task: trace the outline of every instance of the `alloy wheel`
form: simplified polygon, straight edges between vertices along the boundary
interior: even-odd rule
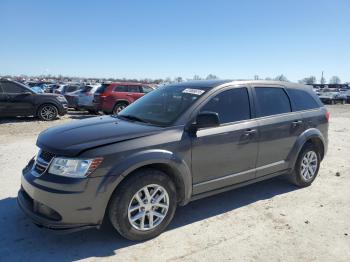
[[[317,170],[318,162],[317,154],[313,151],[308,151],[304,156],[301,163],[301,169],[300,171],[302,176],[305,181],[310,181],[315,175]]]
[[[40,111],[40,115],[42,119],[47,120],[51,120],[55,117],[57,116],[57,110],[55,106],[49,105],[45,105],[45,107],[44,105]]]
[[[128,210],[128,215],[129,223],[136,229],[141,231],[145,231],[153,229],[159,225],[164,219],[169,209],[169,196],[165,188],[159,185],[155,184],[151,184],[144,187],[137,192],[132,198],[129,205]]]

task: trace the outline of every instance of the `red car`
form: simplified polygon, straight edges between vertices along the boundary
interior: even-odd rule
[[[121,82],[113,82],[115,83],[103,84],[97,90],[94,95],[93,104],[97,112],[101,110],[106,114],[117,114],[130,104],[147,93],[153,91],[153,88],[147,85],[141,83]]]

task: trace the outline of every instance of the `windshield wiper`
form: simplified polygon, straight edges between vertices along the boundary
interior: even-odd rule
[[[149,125],[149,122],[143,119],[136,116],[130,115],[117,115],[117,117],[127,119],[134,121],[142,122],[144,123],[148,123]]]

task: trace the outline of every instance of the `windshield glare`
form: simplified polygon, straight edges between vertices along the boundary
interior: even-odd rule
[[[180,86],[165,86],[159,88],[156,90],[149,93],[124,109],[118,116],[123,117],[135,117],[151,124],[163,126],[167,126],[172,123],[184,112],[200,97],[205,93],[205,89]]]

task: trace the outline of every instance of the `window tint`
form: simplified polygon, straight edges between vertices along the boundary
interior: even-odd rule
[[[110,84],[102,84],[96,91],[96,93],[103,93],[109,85]]]
[[[128,92],[128,87],[126,86],[115,86],[113,89],[114,92]]]
[[[3,92],[6,93],[22,93],[26,91],[28,91],[24,89],[24,88],[19,85],[15,83],[9,82],[4,82],[0,85],[2,85]]]
[[[143,93],[148,93],[152,91],[154,90],[150,87],[148,86],[142,86]]]
[[[250,109],[248,93],[246,88],[235,88],[228,90],[224,91],[209,100],[209,101],[201,110],[201,112],[205,111],[209,111],[218,113],[221,124],[243,120],[250,119]]]
[[[259,117],[266,116],[291,112],[290,102],[288,97],[284,90],[281,88],[260,87],[256,87],[255,89],[256,93],[258,106],[259,110],[258,111],[258,115]]]
[[[128,92],[136,93],[140,93],[140,86],[128,86]]]
[[[287,89],[288,94],[290,97],[292,105],[293,111],[307,110],[310,109],[318,108],[319,106],[317,102],[315,100],[307,91],[299,89]]]
[[[68,86],[66,90],[66,92],[73,92],[79,89],[79,86]]]

